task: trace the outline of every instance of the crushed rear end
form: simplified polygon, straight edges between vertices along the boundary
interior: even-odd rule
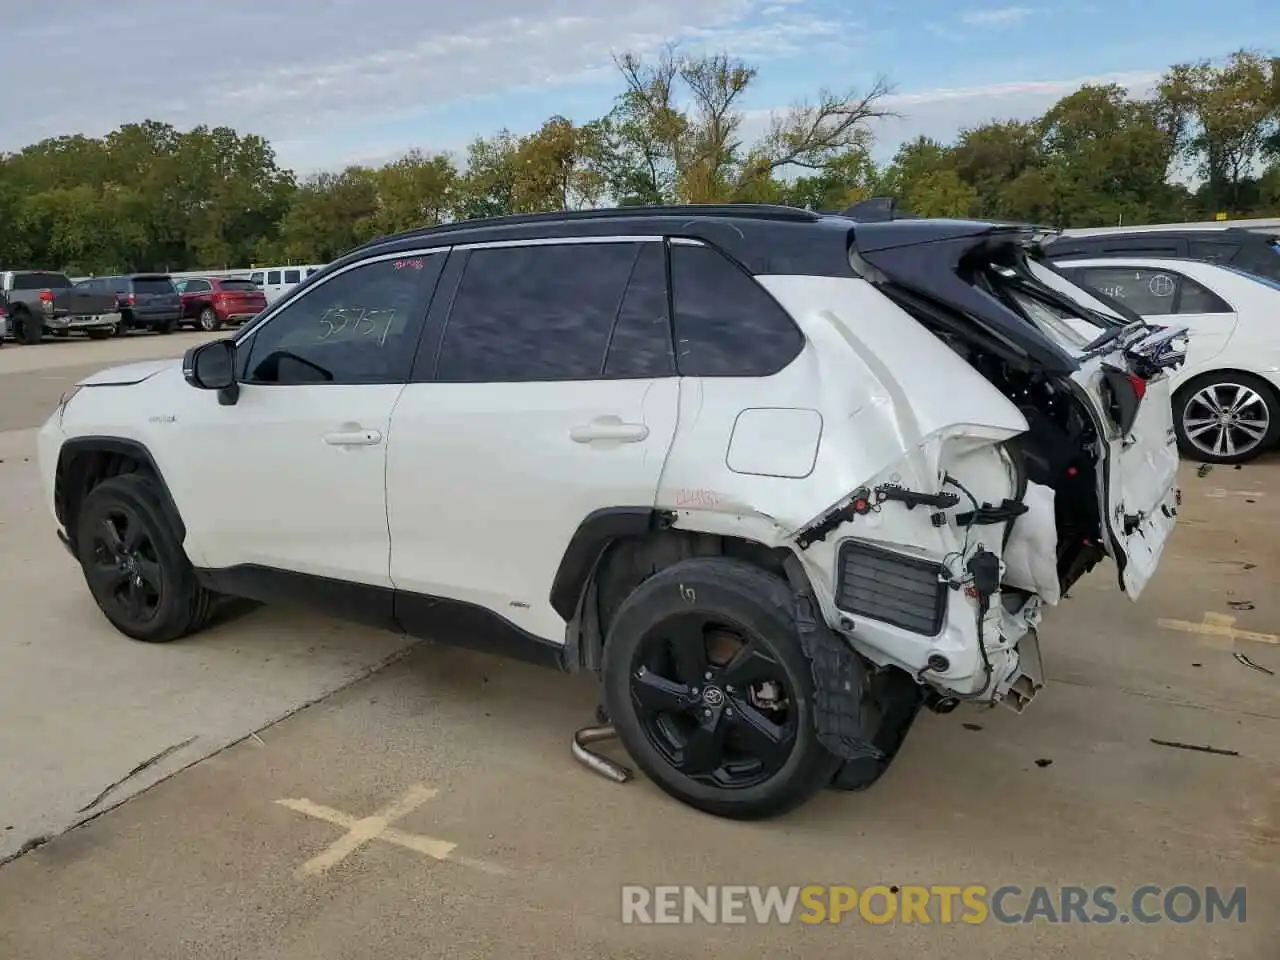
[[[1035,229],[987,222],[915,220],[853,224],[849,258],[857,275],[958,354],[972,372],[954,380],[947,429],[929,436],[902,433],[904,456],[798,532],[796,543],[805,552],[822,543],[834,612],[829,619],[873,661],[903,667],[948,699],[1000,702],[1021,710],[1044,684],[1036,629],[1045,607],[1055,607],[1073,584],[1107,557],[1113,560],[1121,589],[1136,600],[1156,568],[1178,512],[1177,466],[1169,381],[1185,354],[1186,330],[1154,327],[1114,304],[1097,302],[1042,262]],[[881,364],[881,382],[906,384],[910,380],[900,360]],[[902,391],[897,421],[905,425],[926,400]],[[990,386],[1016,409],[994,422]],[[838,536],[827,536],[856,516],[867,518]]]

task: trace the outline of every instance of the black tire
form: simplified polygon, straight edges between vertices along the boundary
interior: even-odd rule
[[[603,701],[624,747],[643,772],[664,792],[688,805],[713,815],[738,820],[754,820],[777,816],[797,808],[829,784],[840,761],[819,744],[814,727],[811,667],[802,649],[792,615],[792,591],[783,580],[745,562],[716,557],[686,559],[658,572],[638,586],[621,605],[609,628],[603,658]],[[641,665],[654,645],[670,644],[671,632],[694,640],[670,648],[685,656],[683,674],[696,680],[697,660],[688,658],[707,624],[716,624],[720,638],[735,634],[744,640],[740,651],[755,649],[761,656],[750,664],[775,672],[788,703],[785,715],[777,714],[770,727],[760,726],[770,716],[745,691],[723,682],[727,676],[745,676],[741,669],[710,663],[712,679],[699,688],[662,679],[661,672]],[[729,783],[731,765],[718,766],[714,772],[691,775],[679,769],[690,742],[687,738],[676,759],[654,730],[674,730],[678,722],[709,737],[711,728],[732,739],[764,729],[781,735],[767,740],[773,764],[760,758],[754,780],[749,775],[755,761],[738,762],[743,782]],[[679,711],[697,716],[696,720],[670,713],[651,714],[637,701],[637,688],[649,701],[655,691],[678,698]],[[706,654],[706,639],[697,656]]]
[[[1280,438],[1280,400],[1274,387],[1260,378],[1248,374],[1222,371],[1204,374],[1196,377],[1181,387],[1174,396],[1173,417],[1179,450],[1188,458],[1214,464],[1236,464],[1248,462],[1274,447]],[[1216,423],[1218,410],[1227,413],[1236,402],[1239,406],[1231,413],[1236,419]]]
[[[41,343],[43,338],[43,321],[36,318],[24,309],[13,316],[15,331],[15,339],[26,345],[37,345]]]
[[[113,336],[118,337],[122,337],[126,336],[132,324],[132,316],[122,311],[120,318],[113,331]]]
[[[134,473],[109,478],[93,488],[82,503],[77,523],[77,552],[89,589],[103,614],[123,634],[139,641],[158,643],[176,640],[199,631],[208,621],[216,595],[201,587],[162,507],[163,497],[158,481],[149,475]],[[118,550],[107,546],[113,530]],[[132,596],[141,598],[132,610],[128,599]]]
[[[177,319],[171,319],[164,321],[158,322],[152,327],[158,334],[165,335],[172,334],[176,328],[178,323]]]
[[[115,334],[115,327],[102,327],[100,328],[90,328],[85,331],[89,339],[96,340],[102,340],[112,338]]]
[[[204,331],[216,331],[221,329],[223,325],[222,321],[211,307],[207,307],[201,310],[198,321],[198,328]]]

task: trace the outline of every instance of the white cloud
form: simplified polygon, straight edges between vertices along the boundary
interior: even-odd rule
[[[1008,25],[1020,22],[1032,13],[1031,9],[1025,7],[1012,6],[1001,8],[974,10],[963,13],[960,18],[963,23],[973,26],[997,26]]]
[[[727,50],[756,62],[795,53],[829,37],[834,24],[781,0],[496,0],[387,4],[334,0],[317,8],[313,0],[189,0],[177,5],[164,0],[48,0],[37,8],[25,4],[5,13],[5,75],[31,79],[0,114],[0,150],[17,148],[46,136],[76,132],[99,135],[125,122],[154,117],[183,127],[205,122],[252,129],[275,141],[340,138],[343,128],[415,118],[433,107],[521,89],[562,87],[604,77],[613,70],[612,55],[622,50],[651,51],[669,40]],[[49,49],[57,49],[57,69],[50,69]]]

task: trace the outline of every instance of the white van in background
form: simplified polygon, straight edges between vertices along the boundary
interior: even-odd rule
[[[249,276],[250,281],[263,290],[268,304],[272,303],[299,282],[322,268],[325,264],[310,264],[308,265],[274,266],[254,269]]]

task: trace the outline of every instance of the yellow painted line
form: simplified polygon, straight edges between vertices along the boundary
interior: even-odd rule
[[[452,856],[458,844],[436,838],[401,831],[392,825],[437,795],[437,791],[422,785],[416,785],[399,798],[369,817],[359,818],[303,798],[288,798],[275,801],[278,805],[343,828],[347,832],[324,851],[306,862],[295,872],[299,879],[323,874],[369,843],[375,840],[386,842],[440,861],[451,861],[495,875],[505,875],[510,872],[502,867],[472,858]]]
[[[1217,613],[1206,613],[1201,623],[1172,619],[1158,619],[1156,624],[1162,628],[1195,634],[1207,637],[1213,637],[1231,640],[1244,640],[1273,645],[1280,645],[1280,636],[1274,634],[1243,630],[1234,627],[1237,618]]]

